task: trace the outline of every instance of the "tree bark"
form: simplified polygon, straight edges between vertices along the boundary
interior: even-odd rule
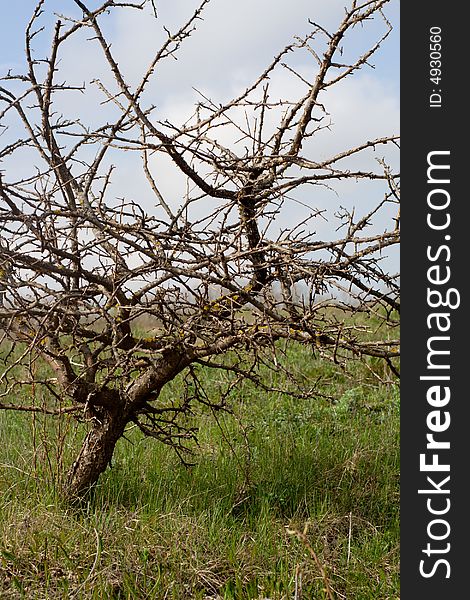
[[[100,418],[95,420],[92,428],[88,433],[83,443],[79,454],[68,474],[66,494],[72,500],[83,498],[86,493],[90,491],[100,476],[104,472],[111,461],[117,441],[122,437],[127,421],[122,410],[101,410]]]

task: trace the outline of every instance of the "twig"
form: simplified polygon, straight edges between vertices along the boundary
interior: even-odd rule
[[[329,600],[335,600],[333,593],[330,586],[327,574],[317,555],[308,540],[306,535],[307,525],[306,525],[303,533],[295,528],[286,527],[286,529],[289,534],[297,537],[303,544],[313,559],[319,570],[323,580],[325,587],[325,592],[327,593]]]

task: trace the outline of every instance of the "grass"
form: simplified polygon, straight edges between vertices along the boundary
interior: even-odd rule
[[[217,413],[217,420],[203,410],[192,418],[201,430],[194,467],[184,468],[170,448],[140,437],[134,429],[119,444],[111,467],[101,479],[95,495],[83,509],[73,510],[61,504],[59,463],[67,462],[78,441],[72,421],[62,422],[0,411],[0,598],[56,599],[60,598],[187,600],[304,599],[395,600],[399,598],[398,554],[399,536],[399,399],[397,385],[380,383],[369,370],[359,366],[352,381],[332,365],[317,362],[306,349],[293,348],[288,359],[312,377],[322,377],[322,392],[334,398],[298,400],[281,393],[261,393],[246,382],[237,388],[233,414]],[[201,372],[213,394],[217,392],[219,376]],[[178,380],[166,392],[178,394]]]

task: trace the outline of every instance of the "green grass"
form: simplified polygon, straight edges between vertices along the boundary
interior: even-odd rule
[[[312,378],[322,377],[321,391],[334,399],[297,400],[284,394],[261,392],[244,383],[232,394],[234,414],[217,413],[218,422],[204,409],[192,418],[201,430],[192,468],[182,466],[170,448],[141,437],[134,429],[119,444],[111,467],[101,479],[95,495],[84,508],[73,510],[60,503],[60,465],[68,463],[79,440],[72,421],[62,422],[0,411],[0,598],[170,599],[175,600],[328,599],[323,576],[308,546],[289,530],[307,531],[305,539],[324,570],[337,600],[395,600],[399,598],[398,561],[399,527],[399,410],[398,387],[379,383],[369,370],[357,366],[352,381],[331,365],[314,361],[307,350],[294,348],[288,359]],[[220,376],[200,371],[214,395],[218,390]],[[179,393],[177,380],[166,393]]]

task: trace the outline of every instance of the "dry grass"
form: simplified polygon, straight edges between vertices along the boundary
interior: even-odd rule
[[[398,563],[399,521],[398,389],[393,385],[379,385],[367,369],[352,384],[330,366],[315,363],[299,348],[290,356],[301,368],[322,371],[325,391],[336,400],[330,403],[323,399],[299,401],[278,394],[262,395],[247,384],[237,389],[236,415],[221,415],[218,425],[204,412],[194,416],[200,428],[200,443],[194,468],[183,468],[168,448],[139,438],[135,430],[119,445],[112,468],[105,474],[93,498],[84,509],[72,511],[60,503],[60,483],[53,457],[68,462],[75,439],[65,435],[61,454],[50,441],[58,430],[36,418],[36,447],[28,415],[0,414],[0,488],[1,494],[0,597],[7,599],[106,598],[196,600],[283,600],[340,599],[359,600],[395,600],[399,598]],[[49,446],[42,445],[48,431]],[[176,384],[168,393],[178,393]],[[49,447],[50,463],[45,459]]]

